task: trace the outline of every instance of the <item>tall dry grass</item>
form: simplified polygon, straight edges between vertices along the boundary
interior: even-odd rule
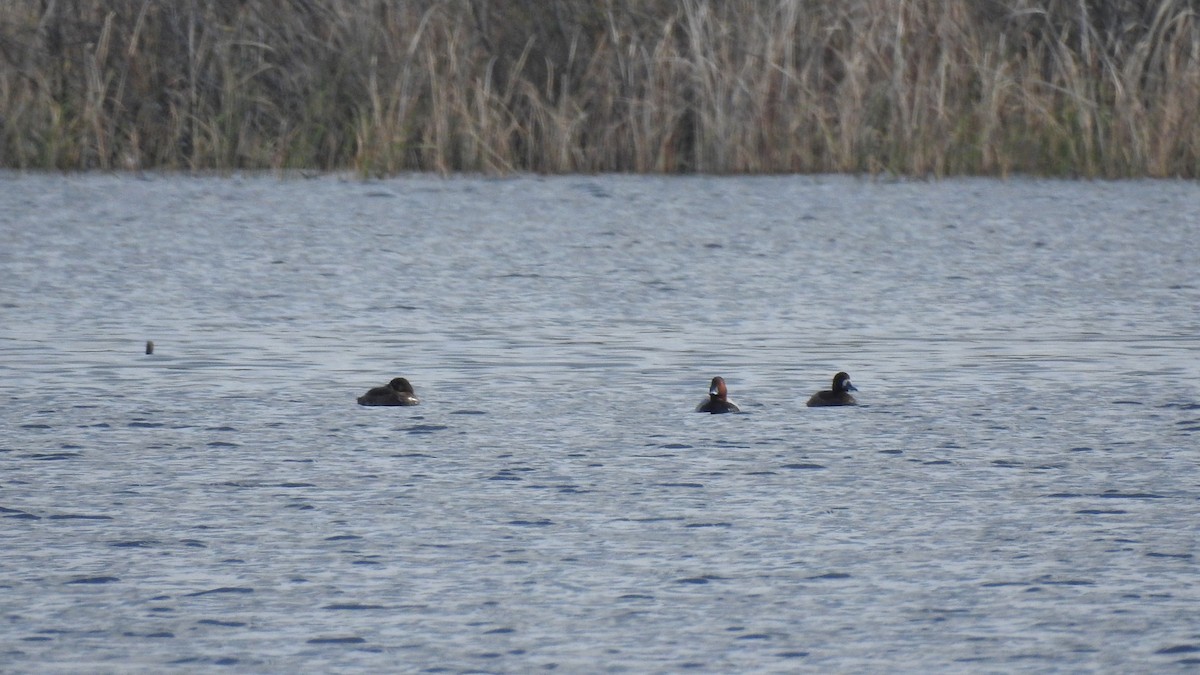
[[[1195,0],[1119,3],[1098,0],[426,0],[10,0],[0,4],[0,165],[19,168],[354,169],[368,175],[412,170],[508,172],[890,172],[919,175],[1027,173],[1094,176],[1197,176],[1200,172],[1200,27]]]

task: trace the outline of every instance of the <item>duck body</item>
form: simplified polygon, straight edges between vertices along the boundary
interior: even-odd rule
[[[839,372],[833,378],[831,390],[820,391],[812,395],[807,402],[808,407],[857,405],[857,401],[849,392],[858,390],[851,382],[848,374],[844,372]]]
[[[390,381],[388,385],[373,388],[357,399],[357,404],[365,406],[409,406],[418,405],[420,401],[408,379],[401,377]]]
[[[696,412],[716,414],[740,412],[740,408],[734,403],[728,399],[727,388],[725,382],[721,376],[713,378],[710,385],[709,396],[697,406]]]

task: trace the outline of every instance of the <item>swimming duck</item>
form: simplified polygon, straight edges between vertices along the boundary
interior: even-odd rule
[[[740,408],[734,403],[727,398],[727,389],[726,384],[722,377],[718,376],[712,379],[709,390],[709,397],[700,403],[696,408],[696,412],[705,412],[714,414],[734,412],[740,412]]]
[[[358,404],[366,406],[407,406],[418,405],[420,402],[408,380],[402,377],[391,379],[388,385],[370,389],[367,393],[357,398]]]
[[[807,402],[808,407],[823,406],[833,406],[856,405],[856,399],[847,392],[858,390],[851,382],[849,375],[845,372],[838,372],[832,379],[832,390],[818,391]]]

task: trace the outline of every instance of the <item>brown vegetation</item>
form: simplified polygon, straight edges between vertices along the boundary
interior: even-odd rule
[[[370,175],[412,170],[508,172],[891,172],[914,175],[1027,173],[1096,176],[1200,176],[1200,20],[1193,0],[1123,3],[1092,0],[259,0],[9,0],[0,5],[0,166],[23,168],[337,169],[351,167]]]

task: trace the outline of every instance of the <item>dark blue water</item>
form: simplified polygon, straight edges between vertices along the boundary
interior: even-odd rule
[[[305,672],[756,671],[1189,671],[1200,665],[1200,274],[1200,190],[1195,183],[950,180],[937,183],[878,183],[845,178],[406,178],[387,180],[3,175],[0,189],[0,670]],[[399,375],[411,379],[424,403],[415,408],[361,408],[354,397]],[[841,369],[860,387],[858,408],[807,409],[803,403]],[[692,413],[714,375],[723,375],[745,414],[713,416]]]

